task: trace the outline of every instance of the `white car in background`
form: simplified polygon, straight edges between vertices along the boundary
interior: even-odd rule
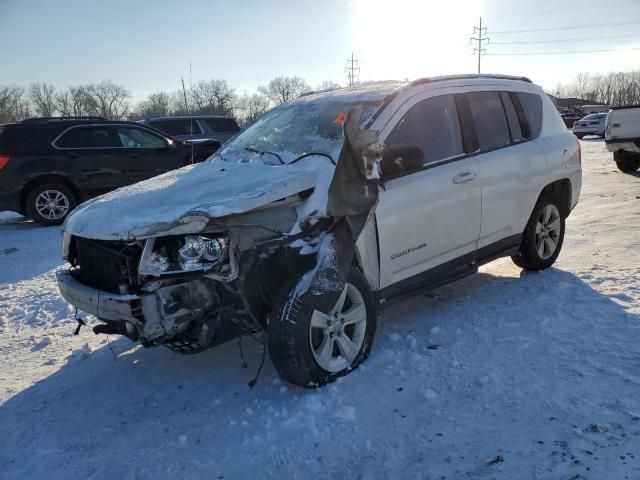
[[[607,113],[596,113],[594,114],[590,114],[575,122],[572,130],[576,137],[580,139],[588,135],[595,135],[604,137],[605,133],[605,122],[606,124]]]
[[[605,141],[608,150],[614,154],[614,159],[618,167],[622,172],[629,173],[637,171],[640,167],[640,106],[635,106],[613,107],[608,114],[606,122]]]
[[[387,299],[425,291],[475,273],[480,265],[506,255],[525,270],[542,270],[554,264],[562,248],[566,218],[578,202],[582,180],[579,144],[544,91],[526,78],[491,75],[464,75],[421,79],[408,83],[366,85],[308,95],[274,108],[224,146],[209,160],[117,191],[81,206],[69,215],[64,228],[63,254],[72,267],[57,274],[60,291],[67,302],[105,322],[93,328],[96,333],[121,334],[146,346],[165,345],[180,353],[196,353],[244,333],[262,334],[275,368],[286,381],[309,387],[326,384],[356,368],[369,355],[377,325],[377,305]],[[342,118],[356,106],[362,110],[360,128],[386,144],[379,166],[379,183],[366,184],[377,191],[377,205],[361,221],[361,232],[355,240],[323,207],[344,162]],[[310,283],[317,277],[317,291]]]

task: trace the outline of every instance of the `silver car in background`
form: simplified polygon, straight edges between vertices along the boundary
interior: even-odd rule
[[[576,137],[580,139],[587,135],[597,135],[604,138],[607,113],[593,113],[595,114],[590,114],[575,122],[572,130]]]
[[[155,118],[142,121],[143,124],[149,125],[165,133],[178,140],[209,140],[213,139],[218,140],[222,144],[235,135],[240,129],[235,119],[226,116],[206,115],[200,115],[198,116],[176,116]]]

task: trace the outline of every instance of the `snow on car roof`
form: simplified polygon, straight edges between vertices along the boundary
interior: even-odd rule
[[[379,82],[372,82],[362,83],[355,86],[312,92],[305,93],[291,103],[301,103],[326,99],[328,101],[382,101],[387,95],[400,88],[408,85],[408,82],[390,81],[383,81]]]

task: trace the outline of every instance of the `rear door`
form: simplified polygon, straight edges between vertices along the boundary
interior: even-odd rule
[[[384,189],[379,192],[379,203],[376,209],[380,256],[380,288],[386,287],[452,261],[468,265],[474,261],[480,229],[481,195],[476,157],[466,157],[455,98],[451,95],[433,96],[433,93],[422,93],[401,106],[381,133],[387,146],[414,145],[421,149],[425,158],[423,169],[402,175],[384,179]]]
[[[52,144],[60,153],[80,174],[79,180],[80,188],[90,196],[101,194],[127,184],[127,177],[125,165],[120,156],[121,152],[121,144],[114,132],[108,125],[85,125],[71,127],[63,132]]]
[[[128,183],[134,183],[166,172],[184,166],[184,161],[181,150],[175,146],[171,146],[165,138],[141,127],[126,125],[114,125],[113,130],[121,145],[121,152]]]
[[[499,251],[519,244],[521,235],[530,213],[530,198],[538,194],[537,188],[543,180],[546,169],[546,161],[544,153],[537,143],[529,140],[536,137],[539,131],[534,132],[528,124],[520,121],[522,106],[517,92],[495,91],[476,91],[465,94],[473,122],[478,144],[478,153],[477,157],[482,187],[482,220],[478,248]],[[495,251],[486,251],[487,256]]]

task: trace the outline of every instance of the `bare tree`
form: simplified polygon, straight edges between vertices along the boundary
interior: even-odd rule
[[[258,92],[270,99],[274,104],[278,105],[296,98],[300,95],[311,90],[310,86],[305,81],[305,80],[297,76],[289,77],[280,76],[272,79],[266,87],[259,87]]]
[[[98,83],[91,83],[85,87],[86,96],[85,97],[85,106],[87,114],[91,115],[100,116],[114,120],[118,120],[126,118],[129,107],[128,100],[131,94],[125,88],[109,80]]]
[[[171,98],[169,94],[161,91],[161,92],[154,93],[148,96],[147,99],[139,103],[135,111],[131,113],[131,118],[135,119],[139,119],[141,118],[146,119],[171,115]]]
[[[61,116],[76,116],[76,117],[88,115],[88,110],[90,102],[86,87],[82,86],[70,87],[65,91],[58,93],[56,99],[57,109]]]
[[[250,95],[245,94],[238,98],[236,108],[239,112],[238,116],[240,125],[244,127],[252,124],[269,109],[269,99],[263,95],[258,93],[255,93]]]
[[[21,87],[13,85],[9,86],[0,86],[0,124],[5,123],[20,121],[31,116],[30,105],[28,100],[25,95],[25,90]]]
[[[202,114],[233,115],[233,104],[236,98],[235,90],[227,84],[226,80],[212,79],[213,80],[197,82],[189,91],[189,97],[194,113]]]
[[[30,85],[28,92],[33,107],[37,115],[44,117],[51,117],[55,115],[57,103],[56,100],[56,94],[55,87],[51,84],[37,82]]]
[[[575,80],[567,84],[559,84],[555,90],[560,97],[573,97],[592,102],[598,102],[610,105],[630,105],[640,103],[640,71],[633,71],[631,72],[613,72],[605,75],[597,74],[582,73],[577,76]]]

